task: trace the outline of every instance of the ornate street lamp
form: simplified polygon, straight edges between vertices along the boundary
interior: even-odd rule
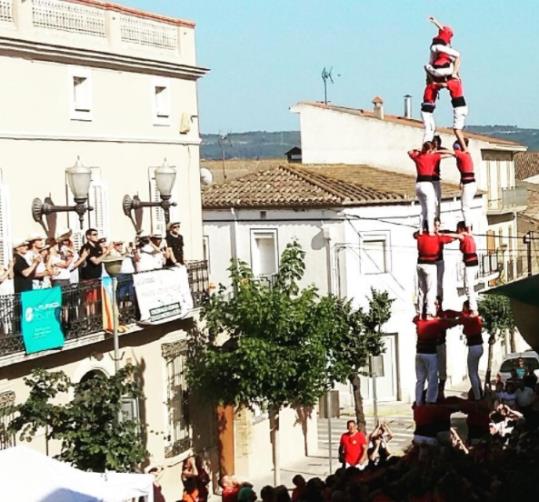
[[[178,204],[171,201],[172,191],[177,176],[176,168],[167,164],[166,158],[162,165],[155,169],[154,173],[157,190],[159,191],[161,201],[149,202],[141,201],[138,195],[132,197],[125,195],[123,199],[123,210],[125,215],[130,218],[138,234],[141,230],[142,222],[142,210],[146,207],[162,207],[165,217],[165,223],[168,224],[170,220],[170,208]],[[135,219],[132,214],[133,210],[135,213]]]
[[[50,196],[41,201],[39,198],[35,198],[32,203],[32,215],[34,220],[41,224],[48,236],[50,236],[54,233],[56,225],[56,213],[61,212],[75,212],[78,214],[81,228],[82,230],[84,216],[87,211],[93,210],[93,208],[87,205],[89,188],[91,181],[91,168],[84,166],[81,162],[79,156],[74,166],[66,168],[65,172],[68,184],[75,200],[75,205],[58,206],[54,204]],[[46,224],[43,217],[46,217]]]

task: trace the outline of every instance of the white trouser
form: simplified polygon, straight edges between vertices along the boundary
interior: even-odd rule
[[[436,304],[437,282],[437,268],[435,263],[430,264],[417,264],[418,290],[418,301],[417,310],[420,315],[423,311],[423,306],[426,305],[426,314],[432,316],[436,316]]]
[[[438,219],[440,218],[441,210],[441,181],[437,180],[432,181],[432,182],[435,194],[435,214]]]
[[[445,343],[437,345],[438,369],[438,377],[440,381],[445,381],[447,378],[447,370],[446,372],[447,365],[447,357],[446,344]]]
[[[477,295],[474,287],[477,274],[478,270],[478,266],[464,266],[464,288],[467,299],[469,303],[469,307],[471,311],[477,312],[478,308],[477,301]]]
[[[421,207],[420,226],[420,231],[423,231],[424,222],[427,222],[429,232],[434,232],[434,221],[436,209],[435,204],[436,197],[433,184],[431,181],[422,181],[420,182],[416,182],[416,194]]]
[[[454,70],[454,66],[451,62],[448,67],[440,68],[436,68],[430,64],[425,65],[424,67],[427,72],[434,77],[443,77],[450,76],[453,74]]]
[[[421,114],[423,122],[424,128],[423,143],[428,141],[432,141],[436,130],[436,127],[433,113],[424,111],[421,111]]]
[[[436,294],[440,301],[440,309],[442,306],[442,301],[444,296],[443,293],[443,281],[445,269],[445,264],[443,258],[442,260],[438,260],[436,263],[437,279],[437,289],[436,287],[437,292]]]
[[[481,381],[478,373],[479,361],[483,354],[483,345],[473,345],[468,347],[468,354],[467,358],[468,374],[474,397],[477,400],[481,398]]]
[[[475,181],[471,183],[467,183],[462,185],[461,201],[461,207],[464,221],[466,226],[470,229],[472,224],[471,220],[472,212],[471,208],[473,201],[475,195],[477,190],[477,185]]]
[[[437,401],[438,391],[438,363],[437,354],[425,354],[417,353],[415,360],[416,381],[415,396],[416,404],[423,404],[423,393],[425,381],[427,381],[426,403],[434,403]]]
[[[460,106],[454,108],[453,113],[453,128],[459,130],[464,129],[465,120],[468,114],[468,106]]]

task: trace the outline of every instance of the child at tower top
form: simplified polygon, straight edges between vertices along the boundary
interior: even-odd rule
[[[450,46],[453,35],[451,27],[443,25],[431,15],[428,20],[434,24],[438,29],[438,34],[433,38],[430,49],[430,53],[429,64],[425,65],[425,69],[429,75],[435,79],[450,77],[457,78],[459,72],[461,61],[460,53]]]

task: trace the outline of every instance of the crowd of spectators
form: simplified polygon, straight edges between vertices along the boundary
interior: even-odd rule
[[[347,435],[360,445],[354,453],[359,460],[353,466],[341,452],[342,467],[324,479],[317,477],[306,480],[298,473],[293,479],[294,488],[265,486],[261,489],[259,498],[249,484],[249,498],[240,498],[240,494],[245,493],[245,487],[228,476],[221,480],[223,502],[250,502],[256,500],[267,502],[423,502],[479,501],[539,500],[539,484],[535,474],[539,466],[539,389],[534,372],[527,369],[521,373],[516,372],[504,385],[498,375],[496,387],[481,400],[441,397],[438,403],[420,407],[441,411],[428,416],[439,424],[446,417],[447,434],[437,434],[433,442],[414,441],[403,455],[393,456],[389,447],[393,432],[382,422],[362,441],[353,421],[349,421]],[[450,416],[455,411],[462,411],[467,414],[467,428],[462,427],[461,434],[451,425]],[[416,432],[423,425],[416,423]]]
[[[180,222],[168,224],[166,237],[158,234],[148,235],[139,235],[130,243],[119,240],[110,241],[105,237],[100,235],[96,229],[90,227],[85,233],[85,243],[77,251],[70,231],[63,232],[54,238],[47,238],[43,235],[36,234],[14,242],[12,261],[0,267],[0,294],[9,294],[58,286],[65,288],[80,282],[97,280],[108,274],[102,262],[109,257],[123,257],[121,274],[124,278],[136,272],[143,272],[184,263],[183,238],[180,232]]]

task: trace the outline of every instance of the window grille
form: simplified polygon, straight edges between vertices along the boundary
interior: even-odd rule
[[[0,0],[0,22],[9,23],[13,23],[13,21],[12,0]]]
[[[0,393],[0,450],[15,446],[16,442],[16,439],[14,434],[8,432],[7,428],[8,428],[10,422],[15,418],[13,410],[13,406],[15,405],[15,393],[11,391]]]

